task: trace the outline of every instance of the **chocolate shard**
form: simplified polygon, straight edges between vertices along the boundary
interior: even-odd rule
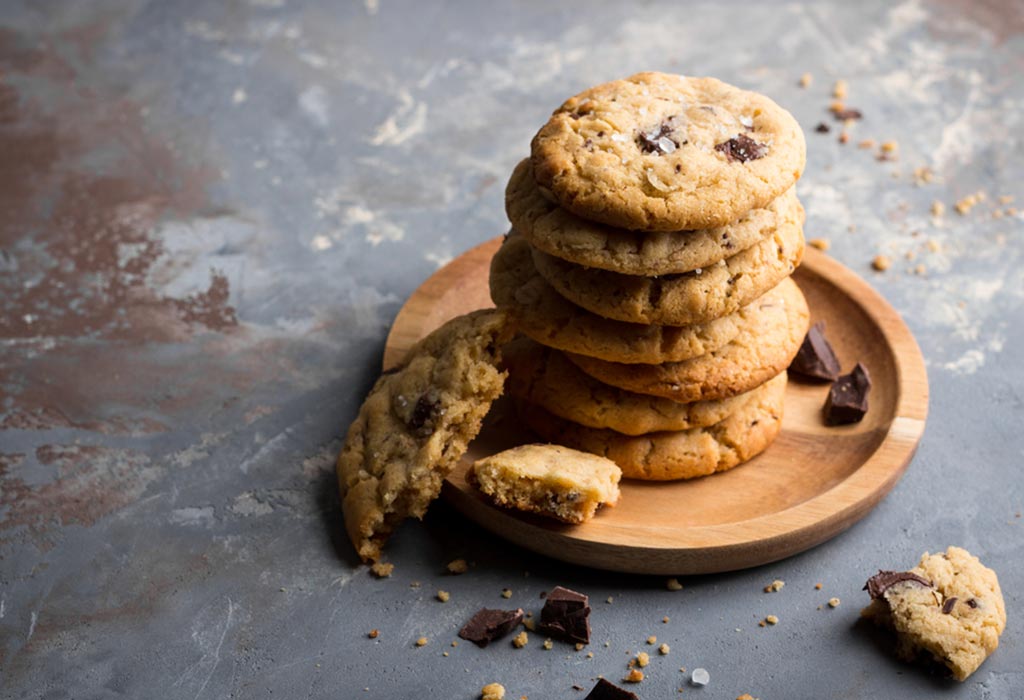
[[[825,323],[820,321],[811,326],[796,356],[788,369],[805,377],[833,381],[839,377],[841,369],[839,361],[832,347],[824,335]]]
[[[715,146],[715,150],[724,153],[730,162],[745,162],[762,158],[768,153],[768,145],[760,143],[750,138],[744,134],[739,135]]]
[[[617,686],[602,678],[597,683],[584,700],[639,700],[637,695]]]
[[[821,122],[815,127],[815,131],[819,133],[829,133],[831,129],[827,123]]]
[[[589,643],[590,635],[589,614],[591,610],[587,595],[558,586],[549,592],[542,610],[538,630],[550,636],[574,643]]]
[[[868,409],[868,396],[871,386],[871,380],[868,371],[862,364],[858,363],[850,374],[840,376],[831,386],[824,408],[825,420],[826,424],[832,426],[849,424],[859,422],[865,415]]]
[[[486,647],[489,643],[505,636],[522,622],[524,614],[523,609],[510,610],[490,609],[484,608],[477,612],[458,633],[459,637],[472,642],[482,648]]]
[[[640,131],[637,136],[637,144],[641,151],[646,154],[654,153],[660,155],[670,153],[676,150],[680,145],[679,141],[671,136],[675,129],[675,114],[658,125],[645,131]]]
[[[852,108],[845,108],[832,111],[836,120],[842,121],[853,120],[860,120],[863,116],[860,110]]]
[[[944,601],[941,610],[943,614],[951,614],[958,600],[958,597],[950,597]]]
[[[933,584],[920,576],[911,572],[906,572],[886,571],[880,570],[877,574],[868,579],[863,589],[867,591],[872,599],[878,599],[892,586],[898,583],[909,581],[930,588]]]

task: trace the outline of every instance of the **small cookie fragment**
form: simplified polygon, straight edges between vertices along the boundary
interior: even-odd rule
[[[462,638],[472,642],[482,648],[486,647],[489,643],[505,636],[523,621],[524,611],[520,608],[509,611],[485,608],[478,611],[457,634]]]
[[[484,686],[481,690],[481,695],[480,700],[504,700],[506,690],[501,684],[495,683],[491,683]]]
[[[453,575],[460,575],[466,573],[468,570],[468,565],[465,559],[455,559],[447,564],[446,568],[449,573]]]
[[[422,647],[428,644],[429,641],[427,637],[421,637],[416,640],[415,645],[418,647]]]
[[[839,361],[831,345],[824,335],[825,325],[824,321],[818,321],[811,326],[795,357],[789,366],[789,370],[805,377],[833,381],[839,378],[841,369]]]
[[[528,633],[524,630],[518,633],[512,640],[512,646],[518,649],[525,647],[528,643],[529,640]]]
[[[394,569],[394,564],[378,561],[371,565],[370,570],[373,575],[378,578],[385,578],[390,577]]]
[[[868,409],[868,396],[871,386],[870,376],[866,368],[858,362],[850,374],[841,376],[835,381],[830,389],[824,409],[826,424],[832,426],[844,425],[859,422],[864,416]]]
[[[572,643],[588,644],[590,640],[589,614],[591,610],[588,596],[559,586],[549,592],[541,612],[541,619],[538,627],[539,631],[559,639]]]
[[[887,256],[879,254],[872,261],[871,265],[875,270],[880,272],[888,270],[892,264],[891,258]]]
[[[645,652],[639,652],[636,656],[635,662],[638,667],[643,668],[649,666],[650,659],[649,654]]]
[[[600,677],[597,683],[584,700],[639,700],[638,696],[633,693],[619,687]]]
[[[482,459],[474,463],[468,475],[469,481],[499,505],[541,514],[568,523],[578,524],[590,520],[601,506],[615,504],[619,498],[618,484],[622,474],[621,469],[609,459],[557,445],[532,444],[519,446]]]
[[[764,593],[776,592],[780,591],[784,586],[785,582],[781,580],[775,580],[770,584],[764,587]]]
[[[443,590],[438,590],[436,594],[437,600],[441,602],[448,602],[450,598],[450,592]]]
[[[666,582],[666,586],[667,590],[672,591],[676,591],[683,590],[683,585],[679,582],[677,578],[669,578]]]
[[[869,579],[865,587],[873,601],[861,611],[862,616],[894,631],[897,637],[896,654],[909,662],[924,652],[949,668],[954,678],[964,682],[997,647],[1006,623],[1005,605],[996,574],[963,548],[949,547],[945,553],[931,555],[925,552],[917,566],[907,572],[881,571]]]
[[[666,655],[670,653],[670,646],[666,643],[662,643],[658,649],[660,655]]]
[[[631,668],[623,679],[623,681],[633,683],[638,683],[643,681],[645,676],[644,673],[637,668]]]
[[[828,600],[828,604],[830,608],[835,608],[837,607],[842,603],[838,597],[833,597]]]

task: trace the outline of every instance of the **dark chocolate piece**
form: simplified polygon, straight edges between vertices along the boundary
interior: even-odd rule
[[[633,693],[619,687],[602,678],[597,683],[584,700],[639,700],[638,696]]]
[[[675,115],[664,120],[659,126],[639,133],[637,137],[637,144],[643,153],[656,153],[660,155],[672,152],[681,145],[677,140],[670,137],[675,128],[674,121]]]
[[[945,600],[942,606],[942,614],[950,614],[953,610],[958,600],[958,597],[952,597]]]
[[[744,134],[739,135],[715,146],[715,150],[723,152],[729,161],[734,162],[745,162],[762,158],[768,153],[768,146],[760,143],[750,138]]]
[[[437,418],[442,414],[440,396],[432,388],[418,398],[408,422],[408,426],[416,437],[429,437],[435,431]]]
[[[589,615],[591,609],[586,595],[558,586],[549,592],[542,610],[538,629],[545,634],[573,643],[589,643],[590,634]]]
[[[976,609],[980,606],[975,598],[971,598],[966,601],[966,604],[973,609]]]
[[[926,587],[932,587],[932,583],[914,573],[908,572],[884,571],[880,570],[877,574],[868,579],[863,589],[868,591],[871,598],[876,599],[880,598],[885,592],[889,588],[895,584],[907,581],[913,582]]]
[[[819,133],[830,133],[831,128],[826,122],[821,122],[815,127],[815,131]]]
[[[859,422],[868,411],[868,396],[871,386],[870,376],[866,368],[858,362],[850,374],[841,376],[831,386],[824,408],[826,424],[831,426],[842,425]]]
[[[855,120],[861,119],[863,115],[860,110],[851,108],[843,108],[845,109],[834,110],[833,114],[836,119],[840,121]]]
[[[805,377],[834,381],[839,377],[841,369],[840,364],[830,344],[824,336],[825,323],[820,321],[810,328],[796,356],[788,369]]]
[[[523,609],[519,609],[507,611],[503,610],[485,608],[478,611],[459,632],[458,636],[473,643],[482,648],[486,647],[489,643],[505,636],[521,623],[524,615]]]

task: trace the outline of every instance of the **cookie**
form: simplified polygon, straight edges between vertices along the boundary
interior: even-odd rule
[[[492,261],[490,272],[490,287],[492,299],[498,307],[507,309],[515,318],[518,329],[524,334],[545,345],[609,361],[627,363],[655,363],[679,361],[705,354],[724,345],[737,335],[743,320],[737,313],[702,324],[680,327],[635,324],[606,319],[571,303],[553,289],[537,272],[532,260],[529,244],[514,231],[506,239]]]
[[[749,210],[763,207],[794,185],[805,167],[805,141],[795,118],[767,97],[716,80],[649,72],[593,87],[564,102],[534,137],[530,151],[535,180],[564,208],[582,217],[622,228],[651,231],[671,231],[713,228],[738,220]]]
[[[658,432],[637,436],[629,436],[610,430],[585,427],[557,417],[536,405],[520,404],[520,416],[524,423],[544,439],[609,458],[620,466],[624,477],[645,480],[674,480],[694,478],[726,470],[745,462],[765,450],[777,436],[781,427],[786,380],[784,372],[748,394],[733,413],[715,425],[674,432]]]
[[[507,341],[512,333],[506,312],[491,309],[476,312],[451,320],[416,344],[399,366],[379,377],[350,427],[336,465],[345,526],[358,553],[365,561],[379,560],[382,545],[401,520],[408,517],[422,517],[439,492],[443,480],[464,453],[492,402],[502,393],[506,373],[499,369],[501,344]]]
[[[599,456],[557,445],[532,444],[519,446],[476,461],[467,475],[468,481],[499,505],[548,516],[567,523],[580,524],[592,518],[599,507],[606,505],[614,505],[619,499],[620,468],[612,461]]]
[[[692,231],[641,232],[611,227],[576,216],[545,197],[533,178],[529,160],[524,160],[516,168],[506,190],[506,211],[513,226],[535,247],[549,254],[580,265],[632,275],[651,276],[680,273],[706,267],[742,251],[768,237],[785,221],[803,222],[803,210],[792,188],[765,207],[747,212],[738,221],[715,228]]]
[[[792,273],[802,260],[804,240],[799,220],[795,218],[781,224],[777,230],[762,241],[739,253],[705,268],[686,273],[656,277],[635,276],[580,266],[535,249],[532,253],[537,270],[558,292],[574,303],[596,314],[618,321],[679,326],[706,322],[734,312],[766,292]]]
[[[809,311],[803,295],[793,280],[787,279],[738,313],[745,320],[738,335],[726,345],[705,355],[683,361],[656,365],[613,363],[574,353],[566,353],[567,358],[588,374],[602,382],[633,392],[666,398],[685,403],[727,398],[748,391],[784,370],[798,351],[809,324]]]
[[[503,348],[503,361],[510,373],[505,387],[509,395],[541,407],[559,417],[591,428],[606,428],[628,435],[640,435],[653,432],[682,430],[711,425],[724,419],[743,402],[743,395],[715,401],[681,403],[668,399],[630,392],[600,382],[586,374],[566,359],[562,353],[521,337]]]
[[[923,653],[946,665],[956,679],[962,681],[969,677],[997,647],[1006,622],[1005,604],[996,574],[963,548],[949,547],[944,554],[924,554],[917,566],[906,572],[881,571],[869,579],[865,587],[873,601],[861,612],[862,616],[894,631],[897,638],[896,652],[901,658],[911,661]]]

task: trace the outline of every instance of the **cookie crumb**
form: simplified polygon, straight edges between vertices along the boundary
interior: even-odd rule
[[[798,83],[801,88],[806,88],[810,86],[813,81],[813,77],[811,73],[806,72],[801,75]]]
[[[512,593],[511,589],[506,588],[501,591],[501,596],[506,599],[510,599],[512,597]]]
[[[785,582],[781,580],[775,580],[763,589],[765,593],[776,592],[780,591],[784,586]]]
[[[913,273],[917,275],[922,276],[926,274],[927,270],[926,266],[923,264],[917,264],[913,269]]]
[[[451,647],[457,647],[458,645],[458,641],[456,640],[451,642]]]
[[[876,271],[884,271],[889,269],[892,264],[892,260],[888,256],[882,255],[876,255],[871,264]]]
[[[919,185],[931,183],[934,178],[934,173],[929,166],[919,166],[913,170],[913,176],[915,184]]]
[[[649,645],[653,645],[657,643],[657,639],[656,636],[652,635],[647,638],[646,643]]]
[[[484,686],[481,691],[481,696],[480,700],[503,700],[505,696],[505,689],[501,684],[495,683],[491,683]]]
[[[446,567],[449,573],[455,575],[465,574],[468,570],[468,563],[463,559],[457,559],[448,563]]]
[[[512,640],[512,646],[518,649],[525,647],[528,643],[528,633],[524,630],[519,633]]]
[[[808,244],[812,247],[822,251],[826,251],[830,249],[830,241],[825,238],[813,238],[808,241]]]
[[[436,594],[437,600],[441,602],[448,602],[450,598],[449,592],[442,590],[438,590]]]
[[[668,616],[664,616],[662,620],[662,623],[665,624],[669,623],[670,619]]]
[[[758,622],[758,626],[763,628],[766,627],[767,623],[763,620],[761,620]]]
[[[867,138],[869,139],[864,139],[858,142],[858,148],[863,149],[873,149],[877,142],[873,139]]]
[[[551,639],[547,639],[542,643],[542,648],[546,650],[551,650],[553,647],[553,643]]]
[[[748,693],[745,693],[737,697],[736,700],[759,700]]]
[[[423,637],[418,638],[414,644],[418,647],[422,647],[428,644],[429,639],[428,641],[427,637],[423,636]]]
[[[378,629],[375,628],[370,630],[367,635],[369,639],[377,639],[380,633]]]
[[[670,647],[667,643],[663,643],[658,647],[659,654],[663,655],[667,655],[670,651]]]
[[[833,597],[828,600],[828,604],[830,608],[835,608],[839,606],[841,602],[838,597]]]
[[[847,84],[845,80],[841,79],[835,81],[832,92],[833,97],[837,99],[845,99],[847,96]]]
[[[578,651],[582,651],[585,647],[586,646],[582,643],[576,643],[575,645],[575,649],[578,653]]]
[[[644,673],[636,668],[634,668],[629,670],[627,674],[623,679],[624,682],[637,683],[644,681]]]
[[[942,217],[945,213],[945,207],[944,203],[938,200],[934,200],[932,204],[930,210],[931,215],[936,218]]]
[[[765,622],[770,625],[774,625],[778,624],[779,620],[778,616],[773,615],[769,615],[765,617]]]
[[[643,668],[649,665],[649,655],[645,652],[639,652],[636,656],[636,662],[639,667]]]
[[[690,681],[693,685],[700,686],[704,686],[708,684],[710,680],[710,675],[706,669],[702,668],[695,668],[692,672]]]
[[[612,596],[608,596],[607,600],[606,598],[606,603],[608,604],[612,604],[614,599],[613,598]]]
[[[394,564],[383,562],[375,562],[371,567],[372,574],[378,578],[383,578],[390,577],[394,570]]]
[[[898,143],[893,140],[881,142],[880,149],[881,153],[886,154],[895,154],[898,150]]]
[[[442,656],[444,657],[448,657],[450,656],[449,652],[445,651],[446,652],[442,652]]]
[[[985,196],[983,192],[979,192],[963,197],[954,204],[954,208],[960,216],[966,215],[970,212],[972,208],[985,199]]]
[[[677,578],[669,578],[666,582],[666,588],[670,591],[678,591],[683,589],[683,585],[679,582]]]
[[[589,659],[593,659],[594,657],[594,653],[592,652],[587,652],[589,653],[585,656]]]
[[[820,583],[816,583],[814,587],[816,590],[820,590],[823,588],[823,584],[819,582]]]
[[[536,621],[530,618],[524,618],[522,623],[525,628],[529,631],[534,631],[536,627]]]
[[[838,140],[840,144],[845,144],[849,142],[850,138],[849,133],[845,129],[839,134]]]
[[[421,583],[418,581],[411,581],[409,585],[410,587],[411,588],[416,589],[421,587]]]

